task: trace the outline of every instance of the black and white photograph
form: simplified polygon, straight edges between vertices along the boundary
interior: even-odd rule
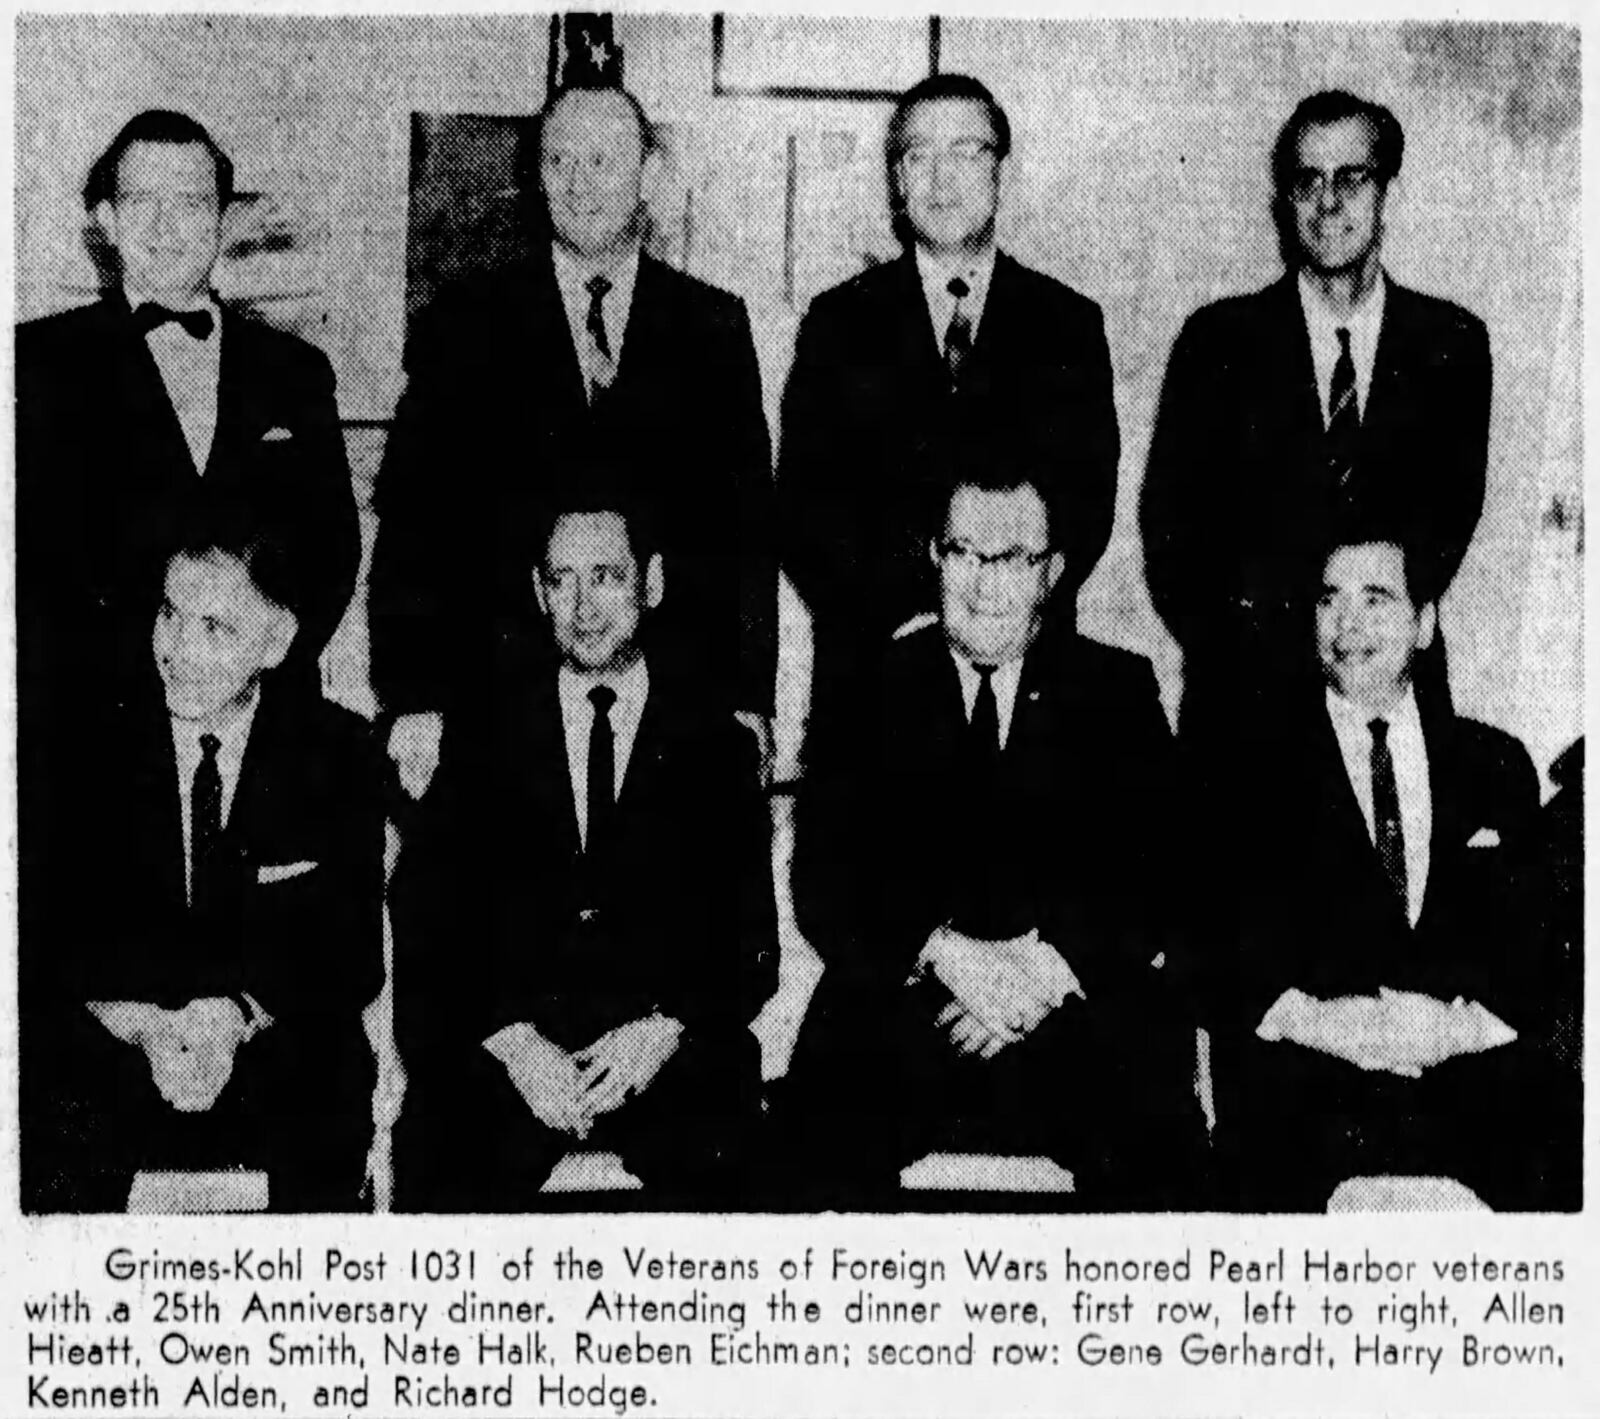
[[[648,13],[294,15],[29,13],[14,19],[17,1080],[21,1214],[1078,1214],[1577,1213],[1584,1206],[1582,42],[1577,24],[1440,19],[1365,23]]]

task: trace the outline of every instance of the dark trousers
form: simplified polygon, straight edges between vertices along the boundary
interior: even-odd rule
[[[754,1037],[745,1032],[686,1037],[644,1092],[599,1118],[585,1139],[550,1128],[534,1116],[502,1064],[480,1046],[407,1062],[408,1086],[395,1136],[396,1205],[403,1211],[452,1213],[549,1211],[553,1203],[539,1191],[562,1156],[570,1151],[614,1151],[643,1183],[651,1207],[738,1207],[748,1194],[748,1148],[759,1113],[759,1051]]]
[[[1249,1212],[1322,1211],[1339,1182],[1358,1176],[1439,1176],[1459,1180],[1497,1211],[1556,1210],[1572,1208],[1569,1130],[1563,1127],[1575,1104],[1576,1077],[1540,1052],[1519,1043],[1449,1059],[1414,1080],[1358,1067],[1291,1043],[1270,1044],[1252,1039],[1235,1052],[1236,1080],[1226,1083],[1227,1100],[1219,1100],[1219,1121],[1237,1208]]]
[[[276,1213],[357,1210],[372,1131],[371,1107],[376,1068],[357,1019],[320,1029],[293,1029],[280,1022],[239,1046],[229,1081],[208,1111],[180,1112],[160,1096],[143,1049],[112,1036],[85,1007],[57,1011],[51,1037],[24,1066],[23,1148],[26,1210],[49,1212],[115,1212],[124,1210],[135,1173],[141,1170],[263,1170],[268,1174],[269,1208]]]

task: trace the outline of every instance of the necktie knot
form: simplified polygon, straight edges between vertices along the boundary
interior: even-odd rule
[[[612,288],[612,282],[603,275],[594,275],[585,282],[585,288],[590,293],[592,301],[596,303],[601,303]]]
[[[613,283],[604,275],[593,275],[585,283],[585,289],[590,293],[590,303],[586,321],[586,328],[592,339],[595,347],[606,363],[606,374],[596,373],[594,377],[598,385],[610,385],[609,367],[613,354],[605,321],[603,304],[605,296],[613,289]]]
[[[1341,356],[1349,355],[1351,351],[1351,333],[1347,327],[1337,327],[1336,334],[1339,343]]]
[[[608,718],[610,711],[617,699],[617,692],[607,685],[599,685],[589,691],[588,696],[596,715],[601,718]]]
[[[948,293],[955,297],[957,301],[964,299],[971,293],[971,288],[965,280],[959,277],[955,277],[948,282],[946,288]]]
[[[194,339],[203,341],[209,338],[214,325],[214,317],[211,311],[205,309],[178,311],[157,303],[142,303],[133,313],[134,325],[142,336],[169,323],[176,324]]]
[[[1368,724],[1369,732],[1376,747],[1385,747],[1389,730],[1389,724],[1387,720],[1380,717],[1371,720]]]
[[[221,741],[215,734],[205,733],[200,736],[198,741],[202,752],[202,763],[215,763],[221,745]]]

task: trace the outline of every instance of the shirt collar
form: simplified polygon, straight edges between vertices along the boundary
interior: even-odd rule
[[[556,277],[565,291],[582,292],[585,302],[589,299],[586,283],[595,275],[602,275],[612,283],[606,298],[610,309],[620,312],[628,309],[641,261],[641,244],[635,243],[620,261],[609,267],[598,267],[586,262],[558,242],[552,242],[551,247]]]
[[[1003,689],[1008,693],[1013,692],[1020,679],[1026,655],[1017,657],[993,667],[992,685],[998,695]],[[955,663],[964,685],[976,686],[981,678],[980,667],[947,643],[947,648]]]
[[[1306,273],[1302,271],[1297,278],[1297,287],[1304,317],[1313,335],[1331,343],[1336,342],[1338,328],[1349,329],[1353,344],[1375,344],[1381,326],[1386,300],[1387,275],[1380,269],[1374,287],[1348,315],[1335,312],[1328,305]]]
[[[204,755],[200,742],[203,735],[214,734],[219,740],[218,762],[234,764],[242,759],[261,698],[261,689],[258,682],[242,711],[224,727],[213,728],[196,721],[171,717],[170,722],[175,745],[182,757],[197,761]]]
[[[980,307],[992,279],[997,253],[996,245],[992,242],[974,258],[963,255],[955,260],[937,257],[920,246],[914,247],[914,255],[921,283],[930,300],[952,300],[947,288],[951,279],[959,277],[967,282],[972,291],[966,299]]]
[[[1392,732],[1396,730],[1420,732],[1421,724],[1413,687],[1408,686],[1403,695],[1386,713],[1379,714],[1353,700],[1348,699],[1330,686],[1326,691],[1326,705],[1335,726],[1341,733],[1368,736],[1368,726],[1374,719],[1383,719],[1388,723]]]
[[[601,685],[609,686],[617,696],[616,710],[626,714],[638,713],[648,695],[649,679],[646,657],[641,656],[621,672],[593,674],[578,671],[567,665],[561,667],[558,674],[558,691],[564,705],[573,705],[585,701],[592,690]]]

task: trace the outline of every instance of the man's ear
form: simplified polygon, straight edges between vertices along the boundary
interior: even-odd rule
[[[532,573],[532,578],[535,598],[541,614],[548,619],[551,614],[540,570],[536,567]]]
[[[930,538],[928,542],[928,554],[930,562],[934,565],[937,570],[941,561],[937,543],[935,539]]]
[[[269,636],[262,662],[262,669],[274,669],[282,663],[294,641],[298,631],[298,620],[294,613],[286,609],[279,609],[275,613],[269,629]]]
[[[651,554],[646,570],[645,579],[645,605],[652,609],[659,607],[663,599],[665,589],[664,566],[660,553]]]
[[[652,147],[643,155],[640,182],[641,202],[647,214],[655,208],[657,198],[667,165],[665,156],[659,148]]]
[[[1419,618],[1419,627],[1417,641],[1417,649],[1424,649],[1431,645],[1436,630],[1437,616],[1436,603],[1430,602],[1422,608]]]
[[[115,207],[110,200],[102,200],[93,208],[93,217],[108,241],[115,247],[117,241],[116,230],[117,221]]]
[[[1065,558],[1063,553],[1058,550],[1051,553],[1046,566],[1047,588],[1052,592],[1063,575],[1065,570]]]

